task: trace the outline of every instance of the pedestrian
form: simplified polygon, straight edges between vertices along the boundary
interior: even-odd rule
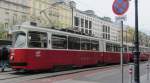
[[[2,46],[1,53],[1,63],[2,69],[1,67],[1,72],[4,72],[4,70],[8,64],[9,56],[8,49],[4,46],[3,48]]]
[[[1,54],[1,47],[0,49],[0,67],[2,67],[1,64],[1,60],[2,60],[1,56],[2,52]]]

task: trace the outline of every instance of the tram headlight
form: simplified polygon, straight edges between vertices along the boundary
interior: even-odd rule
[[[13,56],[15,55],[15,51],[16,50],[12,49],[10,55]]]
[[[10,56],[10,60],[14,60],[14,56]]]

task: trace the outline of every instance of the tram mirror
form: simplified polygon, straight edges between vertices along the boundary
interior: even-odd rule
[[[42,37],[42,40],[47,40],[47,37]]]
[[[31,36],[29,36],[28,39],[31,40]]]

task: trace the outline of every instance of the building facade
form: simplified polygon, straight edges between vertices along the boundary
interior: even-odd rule
[[[115,22],[112,22],[110,18],[108,17],[104,17],[104,18],[97,16],[93,10],[89,10],[83,11],[76,9],[76,4],[74,1],[66,0],[0,0],[0,14],[1,12],[0,21],[0,39],[4,39],[9,38],[9,30],[11,30],[13,25],[20,24],[27,21],[33,21],[37,22],[40,26],[45,27],[51,28],[51,27],[59,29],[65,28],[75,30],[87,35],[102,38],[106,40],[117,42],[120,42],[121,40],[121,25]],[[128,26],[125,25],[124,28],[124,37],[123,35],[124,42],[133,42],[134,36],[134,30]],[[147,42],[150,40],[146,34],[140,32],[140,44],[143,45],[144,45],[146,42],[148,47],[149,44]]]
[[[31,21],[34,21],[41,25],[48,25],[49,23],[48,24],[49,20],[48,22],[48,17],[45,17],[45,13],[47,13],[47,9],[48,9],[50,4],[54,3],[54,0],[30,0],[30,7],[31,7],[30,11]]]
[[[33,21],[35,21],[42,26],[46,27],[50,27],[61,28],[71,27],[71,18],[72,14],[71,11],[72,13],[70,6],[70,0],[31,0],[31,17]]]
[[[1,12],[0,20],[0,29],[1,27],[0,35],[0,39],[6,39],[8,36],[8,31],[13,25],[20,24],[27,21],[33,21],[37,22],[40,26],[47,27],[65,28],[73,27],[72,26],[72,9],[70,5],[70,0],[0,0],[0,14]]]
[[[50,13],[49,11],[49,14],[50,18],[52,21],[53,26],[57,28],[68,28],[72,27],[72,10],[69,2],[61,1],[63,2],[55,2],[54,6],[53,4],[50,10],[49,8]]]
[[[120,36],[119,37],[120,33],[120,29],[121,31],[120,25],[117,24],[113,22],[109,21],[107,21],[98,16],[93,12],[95,11],[90,10],[84,11],[76,10],[75,14],[74,15],[74,27],[72,27],[80,31],[85,34],[89,34],[88,35],[97,37],[102,38],[108,40],[119,42]]]
[[[0,31],[1,29],[0,34],[0,39],[6,39],[8,35],[8,31],[10,30],[13,25],[20,24],[23,22],[24,22],[29,19],[29,11],[30,9],[29,4],[29,0],[0,0],[0,14],[1,12],[0,21]]]

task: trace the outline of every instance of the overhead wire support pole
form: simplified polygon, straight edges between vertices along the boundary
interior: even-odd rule
[[[140,74],[139,67],[139,58],[140,54],[139,49],[139,34],[138,27],[139,29],[138,24],[138,0],[135,0],[135,45],[134,58],[134,83],[140,83],[140,76],[139,72]]]

